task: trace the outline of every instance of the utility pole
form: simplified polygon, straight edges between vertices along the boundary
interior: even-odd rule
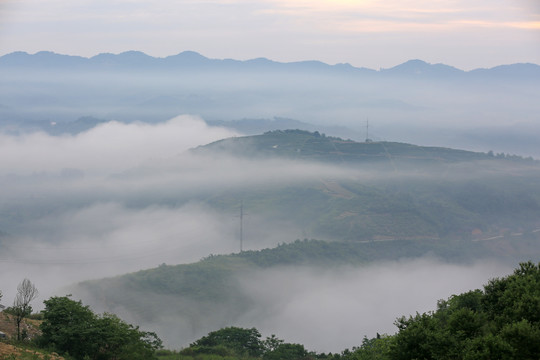
[[[244,236],[243,231],[244,233],[243,224],[243,220],[245,215],[243,208],[243,200],[240,201],[239,213],[240,227],[239,231],[240,249],[240,253],[244,252],[243,251],[243,244]],[[238,216],[233,216],[236,217]]]

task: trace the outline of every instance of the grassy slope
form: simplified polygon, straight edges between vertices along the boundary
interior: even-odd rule
[[[39,359],[60,360],[65,359],[55,354],[51,354],[46,351],[34,349],[26,348],[17,343],[11,344],[0,342],[0,360],[17,359],[23,360],[26,359],[32,359],[36,360]],[[7,340],[16,338],[16,325],[11,315],[1,312],[0,315],[0,330],[6,334]],[[35,336],[39,333],[39,325],[40,321],[29,319],[23,319],[22,328],[27,330],[30,337],[31,338]]]
[[[353,241],[406,238],[470,238],[472,232],[480,230],[487,235],[495,236],[505,229],[519,231],[540,227],[540,166],[537,161],[508,156],[494,156],[482,153],[436,147],[424,147],[400,143],[381,142],[361,143],[323,136],[301,130],[272,131],[262,135],[226,139],[193,150],[199,154],[225,154],[254,158],[284,158],[327,163],[369,175],[376,174],[375,178],[353,178],[315,179],[296,185],[230,190],[225,193],[217,193],[206,199],[214,207],[231,212],[242,201],[248,210],[267,218],[288,219],[302,227],[306,236],[325,239]]]
[[[18,346],[0,342],[0,360],[63,360],[64,358],[55,353],[49,353],[45,351],[33,349],[27,349],[23,347]]]

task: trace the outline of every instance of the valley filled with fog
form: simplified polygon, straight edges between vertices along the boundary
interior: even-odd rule
[[[515,259],[481,259],[453,265],[435,254],[359,266],[345,265],[330,268],[314,266],[286,266],[240,274],[237,279],[241,293],[250,299],[244,313],[232,319],[228,316],[227,299],[221,301],[222,306],[205,315],[199,304],[185,301],[200,318],[186,317],[171,304],[180,302],[178,295],[122,291],[126,299],[144,298],[172,312],[151,320],[131,309],[118,305],[111,307],[101,300],[101,295],[73,287],[77,282],[114,276],[167,264],[193,263],[211,254],[226,254],[239,252],[239,203],[234,200],[232,206],[221,208],[212,203],[212,197],[271,190],[323,181],[356,181],[368,186],[383,179],[454,179],[458,181],[478,179],[490,174],[460,172],[455,165],[445,165],[447,173],[435,174],[427,169],[417,172],[378,170],[377,166],[341,166],[335,164],[275,158],[262,159],[219,154],[199,154],[187,151],[197,146],[238,134],[224,128],[209,127],[201,118],[182,116],[159,124],[109,122],[75,135],[52,136],[42,132],[2,136],[1,208],[3,282],[5,299],[12,297],[20,278],[28,277],[40,287],[40,298],[71,293],[100,311],[113,311],[128,320],[158,332],[168,346],[177,348],[216,328],[231,324],[248,327],[255,326],[266,334],[276,333],[320,351],[335,351],[356,345],[364,335],[372,336],[377,332],[393,332],[393,319],[402,315],[431,309],[436,301],[451,294],[479,287],[493,277],[510,273]],[[313,230],[296,223],[293,218],[273,217],[246,202],[243,226],[244,250],[258,250],[305,238],[325,238]]]
[[[169,348],[181,348],[210,331],[226,326],[256,327],[266,336],[274,333],[317,351],[338,351],[360,344],[363,337],[395,332],[393,321],[399,316],[432,310],[437,300],[481,286],[492,278],[509,274],[519,261],[539,260],[540,199],[536,191],[540,180],[537,114],[540,106],[537,101],[539,69],[519,67],[465,72],[414,61],[385,71],[329,66],[319,63],[278,64],[258,63],[209,64],[197,57],[201,68],[175,71],[85,69],[53,67],[22,72],[3,64],[0,94],[0,276],[4,303],[9,304],[21,279],[30,278],[41,291],[33,309],[38,310],[49,296],[72,293],[97,311],[113,311],[128,321],[157,332]],[[256,251],[292,243],[298,239],[316,239],[330,242],[385,243],[400,249],[404,241],[432,241],[433,250],[416,251],[386,259],[326,264],[279,264],[266,267],[233,263],[230,279],[237,294],[200,301],[194,294],[174,289],[140,291],[143,287],[124,285],[121,301],[105,279],[143,270],[195,263],[210,256],[239,253],[241,236],[243,251]],[[274,130],[307,129],[301,135],[315,142],[335,135],[333,146],[371,139],[375,143],[410,143],[444,148],[414,163],[409,155],[377,155],[377,162],[348,162],[341,149],[314,147],[317,155],[341,155],[340,162],[301,158],[304,148],[295,145],[290,156],[256,156],[257,138],[249,139],[236,152],[212,151],[211,143]],[[451,246],[458,240],[483,247],[484,256],[468,255]],[[451,154],[475,160],[444,159],[445,147],[475,151]],[[167,311],[149,318],[148,302]],[[264,151],[284,148],[277,143]],[[439,251],[438,244],[451,244]]]
[[[32,55],[19,52],[0,57],[0,72],[4,85],[0,89],[0,126],[8,131],[21,131],[20,127],[40,129],[90,116],[101,121],[142,122],[163,122],[182,114],[198,115],[208,122],[224,122],[233,127],[233,121],[287,119],[302,123],[297,126],[355,140],[364,140],[366,135],[366,121],[370,120],[369,136],[375,140],[400,141],[423,145],[444,146],[479,151],[493,151],[538,157],[540,150],[533,134],[539,131],[537,121],[540,66],[532,64],[516,64],[464,71],[447,64],[430,64],[420,60],[411,60],[387,69],[374,70],[354,67],[348,64],[329,65],[316,61],[281,63],[262,58],[246,61],[211,59],[190,50],[163,58],[155,58],[140,52],[130,51],[118,55],[101,54],[88,58],[43,52]]]

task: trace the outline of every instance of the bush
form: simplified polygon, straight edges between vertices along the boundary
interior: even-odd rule
[[[154,359],[156,350],[162,347],[161,341],[155,333],[141,331],[136,327],[126,323],[113,314],[96,315],[79,301],[74,301],[67,297],[53,297],[45,301],[45,310],[43,310],[43,321],[40,327],[42,334],[38,341],[41,346],[53,349],[62,354],[68,354],[77,359],[90,358],[96,360],[106,360],[110,359],[121,360]]]

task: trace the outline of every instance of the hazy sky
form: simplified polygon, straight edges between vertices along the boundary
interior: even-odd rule
[[[91,56],[104,52],[118,53],[129,50],[139,50],[153,56],[163,57],[187,50],[197,51],[208,57],[244,59],[264,57],[279,61],[320,60],[331,64],[344,62],[377,69],[396,65],[410,59],[418,58],[433,63],[443,62],[466,70],[518,62],[540,63],[540,3],[536,0],[296,0],[162,0],[154,2],[141,0],[1,0],[0,5],[0,55],[20,50],[32,53],[43,50],[76,55]]]

